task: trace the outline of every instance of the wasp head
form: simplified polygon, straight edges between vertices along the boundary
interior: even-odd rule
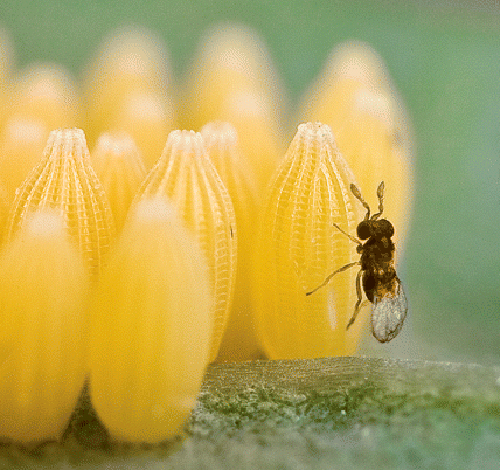
[[[368,239],[371,235],[371,226],[372,222],[370,220],[366,220],[361,222],[360,222],[357,227],[357,235],[360,240],[364,240]]]
[[[378,239],[384,237],[391,238],[394,234],[394,228],[391,222],[385,219],[381,219],[379,220],[368,220],[360,222],[357,227],[357,235],[360,240],[365,240],[371,237]]]

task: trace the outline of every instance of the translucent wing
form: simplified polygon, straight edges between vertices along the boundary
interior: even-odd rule
[[[374,299],[371,315],[371,320],[373,336],[381,343],[387,342],[396,337],[401,329],[408,310],[408,303],[401,283],[399,279],[395,278],[395,284],[393,291],[388,291],[380,297]]]

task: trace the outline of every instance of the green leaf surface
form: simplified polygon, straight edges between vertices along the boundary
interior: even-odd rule
[[[0,449],[0,465],[4,468],[55,468],[110,469],[119,468],[226,469],[371,468],[404,469],[421,468],[454,469],[497,468],[500,456],[500,369],[465,364],[346,357],[310,360],[262,361],[219,364],[208,368],[197,406],[189,420],[183,437],[157,446],[135,445],[111,442],[89,404],[88,395],[84,393],[62,443],[47,443],[34,447],[23,448],[16,444],[4,444]]]

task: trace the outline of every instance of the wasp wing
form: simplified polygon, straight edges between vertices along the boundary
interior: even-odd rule
[[[392,290],[386,292],[380,297],[375,297],[371,314],[371,320],[373,336],[381,343],[387,342],[397,336],[402,327],[404,321],[407,315],[408,303],[401,283],[399,279],[395,277],[395,284]]]

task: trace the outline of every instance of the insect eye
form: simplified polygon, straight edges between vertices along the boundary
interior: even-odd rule
[[[357,229],[357,235],[359,239],[364,240],[368,239],[370,237],[371,233],[369,222],[363,221],[358,224]]]

